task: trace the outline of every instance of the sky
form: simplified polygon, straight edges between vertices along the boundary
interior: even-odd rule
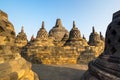
[[[17,35],[21,31],[21,27],[24,26],[24,30],[27,35],[28,39],[30,39],[33,34],[36,38],[36,35],[41,26],[42,21],[46,22],[45,23],[45,27],[48,32],[55,25],[57,17],[58,19],[59,17],[62,21],[63,26],[69,31],[71,30],[73,23],[73,21],[75,21],[77,26],[81,33],[81,37],[84,34],[87,39],[88,39],[90,34],[92,30],[92,26],[94,26],[97,33],[98,32],[99,34],[100,30],[104,36],[109,23],[111,22],[113,13],[114,13],[119,10],[120,10],[120,0],[0,0],[0,10],[2,10],[7,13],[9,17],[9,21],[11,21],[14,26]]]

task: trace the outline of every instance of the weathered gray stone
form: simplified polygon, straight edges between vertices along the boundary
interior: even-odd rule
[[[67,41],[69,37],[69,36],[66,32],[65,34],[61,41]]]
[[[63,27],[61,20],[62,19],[57,19],[56,22],[55,26],[49,31],[49,36],[54,38],[56,42],[57,41],[61,41],[65,34],[68,34],[68,31],[64,28],[66,27]]]
[[[44,21],[43,20],[42,25],[40,29],[37,34],[37,38],[36,36],[37,39],[47,40],[48,38],[48,34],[46,30],[44,25]]]
[[[81,79],[82,80],[120,80],[120,67],[119,69],[120,65],[119,66],[120,62],[120,46],[119,48],[120,44],[120,11],[117,12],[113,14],[113,19],[111,23],[109,24],[106,32],[105,47],[104,52],[95,60],[89,63],[89,68],[87,72],[85,73]]]
[[[91,47],[94,52],[96,57],[97,57],[103,52],[104,48],[104,40],[102,40],[103,38],[102,34],[99,35],[95,30],[93,26],[92,29],[92,33],[90,34],[88,43],[90,47],[90,49]]]
[[[101,41],[100,36],[95,30],[93,26],[92,28],[92,33],[90,35],[88,44],[91,46],[95,46],[102,45],[100,43]]]

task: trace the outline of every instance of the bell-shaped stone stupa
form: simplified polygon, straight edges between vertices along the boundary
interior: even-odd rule
[[[95,60],[89,63],[89,67],[88,71],[84,74],[81,80],[120,80],[120,11],[117,12],[113,14],[113,19],[111,23],[109,25],[106,32],[105,44],[105,48],[103,53]]]

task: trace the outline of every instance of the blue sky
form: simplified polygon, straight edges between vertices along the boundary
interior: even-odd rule
[[[76,22],[76,25],[79,29],[81,31],[81,35],[83,35],[83,33],[88,40],[89,35],[91,32],[92,26],[95,26],[95,28],[97,32],[101,31],[104,35],[109,22],[110,23],[112,19],[112,14],[117,11],[120,10],[120,0],[1,0],[0,3],[0,9],[7,13],[9,16],[9,20],[13,23],[16,33],[16,34],[21,31],[21,27],[23,24],[24,28],[29,40],[33,33],[35,37],[37,33],[37,32],[41,26],[42,21],[45,21],[45,27],[48,32],[55,24],[57,18],[61,18],[63,26],[70,31],[72,27],[73,20],[77,21]]]

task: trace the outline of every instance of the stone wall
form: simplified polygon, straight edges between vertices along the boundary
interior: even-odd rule
[[[32,60],[32,58],[36,58],[36,57],[40,59],[43,64],[76,64],[77,62],[77,58],[79,54],[79,50],[78,52],[77,49],[73,47],[49,47],[45,46],[47,47],[32,47],[26,50],[28,51],[26,52],[28,57],[29,57],[29,60]]]
[[[31,63],[28,62],[20,56],[20,53],[18,53],[17,49],[14,43],[15,39],[15,35],[14,26],[9,21],[6,17],[7,17],[7,14],[2,11],[0,11],[0,15],[3,15],[1,16],[0,17],[0,80],[39,80],[37,75],[31,70]]]
[[[91,33],[89,42],[88,42],[87,41],[83,35],[83,39],[79,30],[76,26],[75,21],[73,21],[73,26],[69,34],[66,32],[65,34],[65,28],[63,27],[60,19],[57,19],[55,27],[49,32],[49,35],[47,32],[45,28],[44,22],[42,22],[42,25],[37,34],[36,38],[31,37],[33,38],[31,40],[22,50],[21,55],[27,60],[33,63],[36,63],[41,64],[39,63],[48,64],[75,64],[79,63],[80,64],[87,63],[92,60],[96,57],[100,55],[100,54],[103,50],[104,46],[104,41],[101,40],[100,37],[102,34],[99,35],[98,33],[93,30],[93,32]],[[60,38],[59,35],[60,34],[62,34],[63,36],[60,35]],[[88,57],[89,56],[88,60],[86,57]],[[53,35],[56,34],[57,36]],[[88,43],[89,43],[91,44],[89,45]],[[91,53],[93,54],[88,54]],[[57,37],[57,41],[56,39]],[[60,33],[59,32],[60,30]],[[59,33],[56,33],[57,32]]]
[[[5,17],[3,18],[8,19],[8,15],[4,12],[0,10],[0,17]]]

